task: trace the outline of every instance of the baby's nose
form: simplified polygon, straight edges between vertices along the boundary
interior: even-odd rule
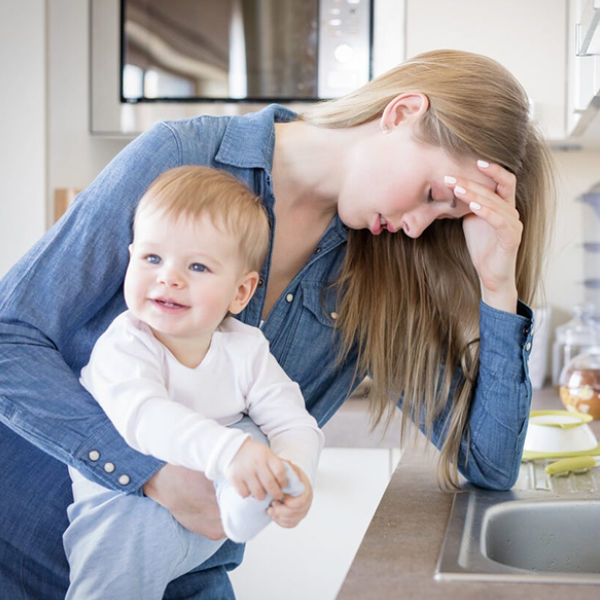
[[[158,279],[159,283],[168,287],[179,287],[182,283],[182,279],[178,273],[175,269],[170,269],[164,268],[160,273]]]

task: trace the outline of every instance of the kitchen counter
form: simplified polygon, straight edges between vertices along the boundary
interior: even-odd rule
[[[600,596],[599,585],[578,585],[447,581],[439,582],[433,579],[454,494],[441,491],[437,485],[435,475],[437,452],[431,444],[426,444],[422,436],[415,445],[408,445],[373,518],[337,597],[338,600],[359,600],[416,599],[420,600],[456,598],[462,600],[487,598],[563,600],[596,599]],[[534,392],[532,409],[563,409],[556,392],[550,388]],[[600,422],[593,422],[594,433],[600,438]]]

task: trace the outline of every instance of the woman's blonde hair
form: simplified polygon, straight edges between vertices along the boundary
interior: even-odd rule
[[[370,398],[374,422],[391,418],[398,395],[403,395],[403,432],[409,417],[431,434],[433,420],[443,414],[448,398],[452,394],[451,409],[444,419],[445,437],[438,466],[438,479],[445,488],[458,486],[457,460],[462,436],[467,433],[470,405],[478,371],[480,287],[459,220],[437,220],[417,239],[385,232],[375,237],[365,230],[349,231],[347,254],[338,286],[340,292],[337,325],[341,331],[346,354],[354,343],[358,344],[357,378],[369,374],[372,379]],[[502,65],[481,55],[451,50],[436,50],[416,56],[343,98],[314,105],[301,116],[304,121],[327,128],[352,127],[379,118],[387,104],[401,92],[418,92],[427,95],[430,105],[422,120],[419,134],[423,142],[439,146],[453,156],[471,156],[500,164],[517,176],[516,206],[524,227],[517,260],[516,277],[519,298],[531,304],[540,278],[548,226],[552,218],[552,188],[550,155],[530,117],[527,93]]]
[[[239,241],[240,255],[247,269],[260,272],[267,252],[269,241],[269,224],[266,212],[258,197],[251,192],[246,186],[229,173],[208,167],[188,165],[167,170],[154,180],[139,202],[134,219],[134,227],[139,214],[148,211],[156,211],[168,218],[176,220],[181,218],[194,220],[208,215],[214,226],[233,234]]]

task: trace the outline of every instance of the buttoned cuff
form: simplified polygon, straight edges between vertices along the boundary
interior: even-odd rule
[[[516,314],[495,309],[480,301],[480,365],[484,365],[493,375],[520,377],[527,375],[527,362],[531,349],[533,325],[533,310],[523,302],[519,301]]]
[[[97,428],[76,451],[74,455],[75,461],[72,466],[89,478],[110,489],[131,493],[142,494],[142,487],[165,463],[151,456],[142,454],[130,447],[116,431],[111,422],[107,421]]]

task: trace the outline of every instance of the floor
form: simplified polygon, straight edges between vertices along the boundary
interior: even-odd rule
[[[328,444],[322,452],[315,484],[313,505],[307,517],[295,529],[284,529],[272,524],[247,545],[245,557],[241,566],[229,574],[238,600],[334,600],[377,506],[401,455],[397,442],[397,422],[383,436],[381,431],[370,432],[364,404],[353,402],[342,409],[324,429]]]

